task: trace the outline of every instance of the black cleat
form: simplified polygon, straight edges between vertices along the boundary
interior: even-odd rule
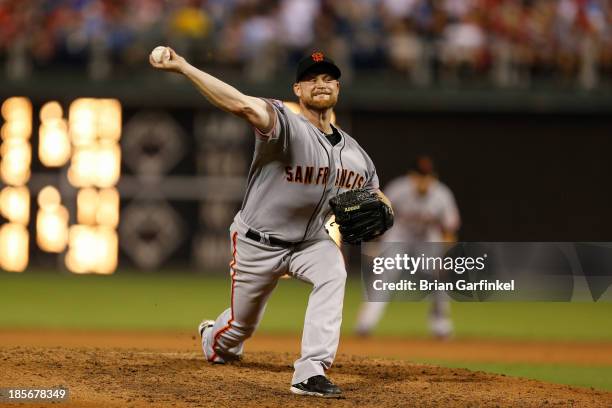
[[[300,383],[291,386],[290,391],[295,394],[321,397],[328,398],[340,398],[342,395],[340,388],[333,384],[329,379],[322,375],[316,375]]]

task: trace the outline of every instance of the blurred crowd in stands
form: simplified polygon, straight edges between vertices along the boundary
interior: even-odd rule
[[[142,70],[151,49],[158,44],[169,44],[200,67],[235,69],[251,81],[268,81],[281,72],[290,72],[299,57],[315,48],[325,50],[342,67],[345,80],[368,74],[400,75],[415,86],[443,84],[484,83],[502,87],[527,87],[538,82],[592,89],[603,83],[610,83],[612,76],[612,0],[166,0],[0,0],[0,61],[5,67],[4,76],[13,79],[26,78],[41,71],[80,69],[96,80]]]

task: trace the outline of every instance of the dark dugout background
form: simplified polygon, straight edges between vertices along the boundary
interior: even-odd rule
[[[449,186],[455,195],[463,222],[458,238],[465,241],[612,241],[612,218],[609,211],[612,206],[612,190],[609,185],[612,174],[612,116],[602,114],[466,113],[423,113],[358,111],[351,114],[351,132],[367,150],[375,162],[383,185],[391,179],[406,172],[418,153],[429,153],[434,157],[441,180]]]

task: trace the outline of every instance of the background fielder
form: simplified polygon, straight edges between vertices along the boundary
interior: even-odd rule
[[[408,174],[392,180],[385,189],[385,193],[394,204],[395,224],[382,238],[382,242],[406,243],[406,250],[416,257],[420,254],[419,243],[428,242],[455,242],[460,223],[459,212],[452,192],[446,185],[439,181],[434,169],[434,163],[430,156],[422,155],[417,158],[413,170]],[[433,292],[432,297],[432,307],[429,318],[430,330],[435,337],[446,338],[452,334],[452,323],[450,317],[450,306],[447,296],[442,292]],[[369,335],[380,321],[388,302],[379,302],[364,302],[361,306],[358,316],[356,331],[358,335]],[[399,272],[396,279],[400,279]]]

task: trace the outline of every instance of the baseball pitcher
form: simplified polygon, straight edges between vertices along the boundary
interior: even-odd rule
[[[341,71],[332,60],[319,51],[299,61],[293,91],[299,101],[301,114],[294,113],[280,101],[249,96],[205,72],[199,71],[169,47],[163,58],[150,57],[150,64],[156,68],[180,73],[189,79],[211,104],[245,120],[254,128],[255,147],[243,203],[230,228],[231,250],[230,272],[232,281],[230,307],[213,320],[204,320],[199,327],[204,355],[209,362],[224,363],[241,358],[244,342],[253,334],[261,319],[268,299],[281,276],[288,274],[312,285],[305,318],[300,357],[295,363],[290,390],[295,394],[338,398],[342,391],[325,376],[325,371],[331,367],[339,342],[346,272],[344,261],[339,248],[325,231],[324,224],[332,212],[341,211],[351,215],[345,217],[347,225],[340,225],[340,230],[351,231],[349,242],[357,243],[382,233],[393,221],[389,203],[379,190],[379,180],[372,160],[353,138],[330,123],[332,112],[339,96]],[[353,219],[367,220],[368,228],[354,227]],[[367,200],[367,211],[359,214],[360,200]],[[336,198],[334,209],[329,204],[331,198]],[[353,195],[341,195],[348,192],[359,192]]]

